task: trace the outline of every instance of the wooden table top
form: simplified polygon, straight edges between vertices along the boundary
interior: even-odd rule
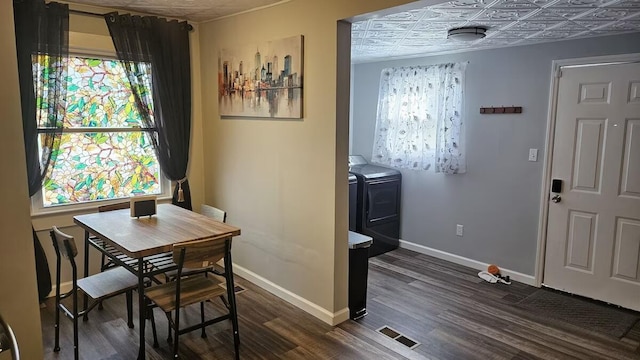
[[[159,204],[157,208],[157,214],[151,217],[132,218],[128,209],[74,216],[74,222],[82,228],[105,241],[109,242],[124,253],[133,258],[137,258],[171,251],[173,244],[185,241],[238,236],[241,232],[239,228],[217,221],[209,217],[182,208],[171,204]]]

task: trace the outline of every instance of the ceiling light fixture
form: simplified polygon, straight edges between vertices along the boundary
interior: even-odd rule
[[[462,27],[458,28],[448,29],[447,39],[451,39],[459,41],[472,41],[484,38],[486,36],[486,32],[487,28],[483,27]]]

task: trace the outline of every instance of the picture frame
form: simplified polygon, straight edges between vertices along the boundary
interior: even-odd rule
[[[303,115],[303,55],[304,39],[302,35],[288,37],[259,43],[221,49],[218,61],[218,96],[220,116],[224,118],[260,118],[301,119]]]

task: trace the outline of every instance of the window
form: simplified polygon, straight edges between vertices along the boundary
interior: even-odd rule
[[[160,168],[149,137],[154,129],[144,129],[124,70],[117,60],[82,57],[76,56],[69,59],[67,83],[66,112],[59,148],[52,155],[52,162],[44,181],[37,207],[47,207],[129,197],[138,194],[161,194],[169,188],[161,179]],[[38,73],[47,69],[41,64],[47,57],[34,57],[33,67],[34,77],[47,75]],[[150,78],[150,66],[142,66]],[[45,132],[45,128],[39,128],[39,132]],[[37,99],[38,106],[42,99]]]
[[[395,167],[419,170],[428,170],[434,167],[436,172],[451,174],[462,173],[466,171],[464,147],[463,107],[464,91],[464,76],[466,63],[457,63],[426,66],[391,68],[384,69],[381,76],[372,161],[378,163]]]

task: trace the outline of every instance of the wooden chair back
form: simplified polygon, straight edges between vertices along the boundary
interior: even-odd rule
[[[230,244],[231,238],[227,237],[217,238],[191,241],[175,244],[173,246],[173,259],[176,264],[182,265],[182,268],[189,268],[193,269],[210,267],[223,258],[230,249]]]
[[[198,329],[202,330],[201,338],[206,338],[205,327],[224,320],[230,319],[232,323],[236,359],[239,359],[239,348],[240,344],[232,267],[231,252],[231,237],[229,235],[179,243],[173,245],[173,261],[178,264],[178,268],[175,280],[151,287],[145,290],[145,294],[155,305],[159,307],[167,314],[169,325],[174,331],[174,357],[178,358],[179,335]],[[183,276],[183,269],[209,268],[223,258],[228,265],[224,268],[224,273],[216,274],[225,277],[226,287],[221,286],[220,281],[214,277],[204,276]],[[180,327],[180,308],[200,302],[201,316],[200,324],[187,327]],[[228,313],[205,321],[204,303],[217,297],[221,298]],[[175,314],[172,319],[171,313]]]
[[[226,218],[227,214],[226,212],[222,210],[212,206],[204,204],[201,205],[200,213],[205,216],[213,218],[215,220],[222,222],[226,222]]]
[[[98,212],[104,212],[117,210],[128,209],[130,208],[130,202],[122,202],[124,203],[120,203],[104,205],[98,207]]]
[[[73,259],[77,256],[78,252],[74,237],[64,233],[57,228],[58,227],[53,226],[51,232],[50,232],[54,246],[57,252],[68,259]]]

